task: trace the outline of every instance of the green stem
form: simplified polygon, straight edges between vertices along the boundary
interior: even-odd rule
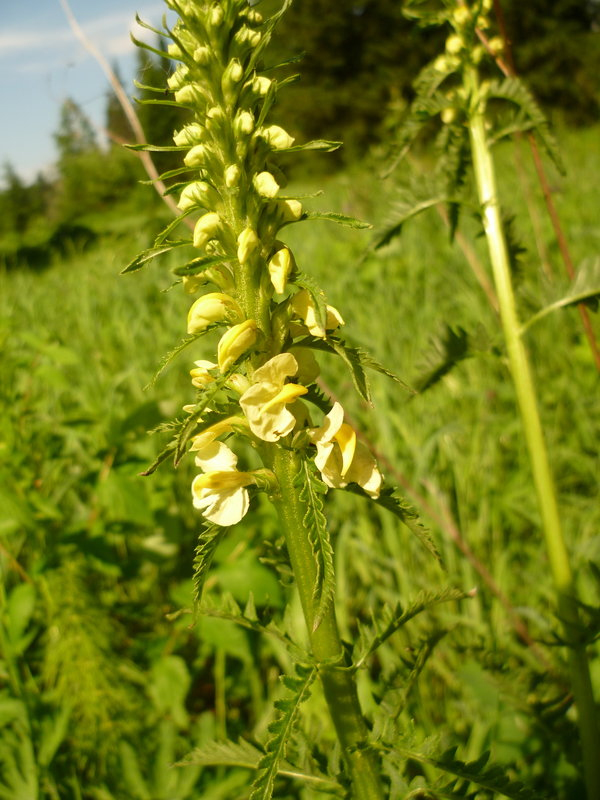
[[[469,129],[478,194],[483,213],[483,220],[500,309],[501,320],[508,353],[510,370],[514,384],[524,429],[542,521],[547,552],[557,596],[558,612],[569,648],[569,657],[573,693],[577,707],[586,785],[589,800],[600,798],[600,738],[587,653],[581,635],[582,628],[571,567],[562,529],[553,477],[551,471],[539,413],[535,388],[527,353],[521,337],[521,327],[517,313],[506,243],[499,207],[494,167],[485,132],[485,103],[481,96],[476,70],[472,67],[466,78],[473,105],[470,116]]]
[[[383,800],[385,795],[379,777],[378,763],[374,753],[368,749],[369,733],[359,705],[355,680],[352,672],[344,666],[344,653],[338,630],[333,602],[325,613],[319,626],[314,631],[314,613],[313,593],[317,578],[317,569],[314,556],[304,523],[305,510],[299,496],[299,491],[294,484],[301,469],[300,457],[295,453],[275,444],[272,450],[272,465],[279,482],[280,497],[276,503],[307,626],[314,657],[319,664],[319,672],[325,696],[352,782],[354,800]]]

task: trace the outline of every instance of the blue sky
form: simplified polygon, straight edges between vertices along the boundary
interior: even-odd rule
[[[3,22],[0,33],[0,164],[9,161],[24,180],[31,181],[40,170],[48,169],[57,156],[52,135],[57,129],[61,104],[68,96],[76,101],[96,127],[103,124],[108,83],[100,67],[74,36],[58,0],[0,0]],[[166,6],[159,0],[70,0],[71,10],[88,37],[111,63],[117,63],[126,88],[132,88],[135,62],[135,48],[128,37],[131,30],[139,38],[153,37],[135,24],[136,11],[145,20],[158,27]]]

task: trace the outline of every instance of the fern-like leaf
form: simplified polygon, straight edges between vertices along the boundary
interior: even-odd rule
[[[523,81],[516,77],[507,77],[501,81],[492,81],[487,92],[487,96],[505,100],[514,103],[531,120],[531,126],[540,140],[547,153],[559,171],[564,174],[565,170],[556,141],[550,130],[547,119]]]
[[[353,666],[357,669],[387,640],[410,620],[433,607],[447,602],[461,600],[472,596],[472,593],[451,587],[447,587],[440,591],[421,594],[410,606],[403,608],[400,603],[392,609],[388,608],[384,609],[383,618],[377,624],[377,631],[363,648],[363,651]]]
[[[178,241],[166,242],[162,245],[144,250],[137,255],[120,273],[124,274],[136,271],[140,269],[151,260],[165,253],[178,248],[191,245],[190,240],[180,240]]]
[[[360,487],[350,483],[346,490],[353,492],[389,511],[401,520],[406,527],[418,538],[421,543],[437,560],[441,565],[441,555],[427,528],[421,523],[417,512],[414,508],[400,493],[398,487],[385,487],[377,498],[373,498]]]
[[[306,509],[303,521],[307,531],[317,566],[316,582],[313,593],[314,608],[313,631],[318,627],[326,611],[333,599],[335,584],[335,576],[333,558],[333,552],[324,509],[323,498],[327,491],[327,487],[318,475],[312,459],[304,458],[302,462],[302,469],[298,476],[298,483],[300,490],[300,498]]]
[[[402,758],[429,765],[445,773],[448,773],[456,777],[449,783],[440,783],[433,790],[435,796],[457,800],[461,798],[472,798],[478,793],[469,791],[470,784],[513,800],[538,800],[539,795],[519,781],[511,779],[500,765],[487,766],[489,758],[489,752],[484,753],[475,761],[465,762],[456,758],[456,747],[452,747],[439,757],[427,756],[412,750],[397,747],[392,749]]]
[[[286,746],[292,734],[302,703],[306,701],[310,695],[310,688],[317,674],[316,667],[309,668],[296,664],[296,676],[284,676],[283,681],[287,691],[284,698],[275,702],[275,707],[278,714],[277,718],[270,724],[268,729],[270,736],[266,744],[266,750],[258,765],[258,774],[253,784],[249,800],[272,800],[275,779],[281,762],[285,756]]]
[[[304,220],[321,220],[334,222],[343,226],[358,229],[368,229],[372,228],[371,223],[346,215],[336,212],[312,211],[310,212],[305,212],[302,218]]]
[[[433,354],[430,358],[431,365],[427,370],[415,383],[416,392],[421,394],[435,385],[459,363],[466,358],[471,355],[469,335],[460,327],[455,330],[446,324],[443,334],[433,341]]]
[[[198,543],[195,549],[193,564],[194,568],[193,579],[194,609],[196,614],[199,607],[208,571],[211,565],[217,548],[223,539],[228,529],[217,525],[205,523],[204,529],[200,532]]]

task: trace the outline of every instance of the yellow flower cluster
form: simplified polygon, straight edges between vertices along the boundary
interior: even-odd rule
[[[294,139],[281,126],[265,124],[264,116],[277,90],[277,80],[256,73],[266,31],[262,16],[244,0],[166,0],[180,16],[168,53],[179,64],[167,82],[176,102],[190,109],[193,119],[174,135],[174,143],[184,150],[183,163],[196,172],[180,193],[178,205],[183,212],[196,216],[191,244],[199,253],[186,267],[185,290],[196,295],[187,315],[187,334],[199,337],[215,329],[224,328],[217,344],[216,363],[199,359],[191,371],[192,383],[198,392],[198,403],[187,407],[200,425],[191,447],[201,472],[192,483],[193,503],[207,519],[222,526],[237,523],[249,509],[249,487],[272,487],[274,479],[263,470],[238,471],[236,454],[220,438],[242,435],[254,443],[259,452],[285,438],[285,447],[302,446],[313,456],[326,485],[342,489],[354,481],[376,498],[382,479],[370,454],[344,419],[343,409],[336,403],[319,427],[313,426],[306,402],[320,370],[310,348],[325,342],[345,323],[337,310],[326,303],[322,295],[304,287],[292,251],[279,237],[282,228],[305,218],[300,200],[281,196],[286,179],[273,162],[276,154],[294,147]],[[211,424],[202,423],[209,391]]]

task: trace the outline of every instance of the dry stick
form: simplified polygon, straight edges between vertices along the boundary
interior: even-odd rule
[[[575,270],[569,249],[555,205],[553,201],[551,191],[534,134],[528,131],[527,136],[538,177],[563,261],[568,275],[572,281],[575,276]],[[512,52],[506,30],[500,0],[494,0],[494,5],[502,38],[506,44],[507,61],[492,53],[487,39],[484,33],[477,28],[476,32],[478,37],[488,52],[495,60],[498,67],[506,77],[518,77],[512,57]],[[578,308],[589,345],[597,369],[600,373],[600,352],[585,303],[579,303]]]
[[[96,60],[105,74],[125,114],[133,132],[137,143],[142,144],[146,143],[146,137],[139,119],[131,102],[118,78],[103,55],[87,37],[72,12],[67,0],[59,0],[68,21],[73,32],[87,50]],[[166,187],[162,181],[149,153],[145,151],[138,151],[137,153],[156,191],[172,212],[178,215],[182,213],[171,196],[165,195]]]
[[[438,524],[441,530],[445,532],[471,565],[504,608],[518,637],[529,647],[543,666],[557,678],[553,667],[539,646],[532,637],[526,625],[484,564],[479,560],[463,537],[446,504],[439,503],[444,507],[438,512],[428,501],[411,483],[405,475],[396,468],[382,452],[378,450],[351,417],[346,413],[347,422],[357,431],[357,435],[367,446],[377,459],[428,517]],[[335,394],[322,379],[318,380],[321,389],[334,401],[338,399]],[[431,484],[425,483],[426,489],[440,501],[438,493]]]

